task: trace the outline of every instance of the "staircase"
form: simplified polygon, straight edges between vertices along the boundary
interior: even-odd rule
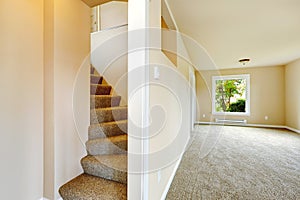
[[[123,106],[120,106],[121,97],[112,95],[113,91],[111,86],[107,84],[103,77],[98,74],[94,67],[91,68],[90,83],[90,125],[88,131],[88,141],[86,142],[87,156],[81,159],[81,163],[84,173],[65,184],[58,190],[64,200],[120,200],[127,199],[127,107]]]

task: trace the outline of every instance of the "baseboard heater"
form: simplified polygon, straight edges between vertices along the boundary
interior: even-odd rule
[[[216,123],[229,124],[246,124],[247,122],[247,120],[245,119],[237,119],[233,120],[225,119],[219,119],[217,118],[215,119]]]

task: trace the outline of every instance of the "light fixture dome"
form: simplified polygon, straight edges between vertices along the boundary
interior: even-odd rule
[[[242,64],[244,67],[249,61],[250,63],[250,59],[248,58],[241,58],[243,59],[239,59],[238,62]]]

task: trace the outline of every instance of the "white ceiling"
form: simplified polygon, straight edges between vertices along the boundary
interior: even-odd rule
[[[252,67],[281,65],[286,64],[300,57],[300,0],[204,0],[167,0],[179,29],[182,33],[186,34],[194,39],[205,48],[219,68],[233,68],[242,66],[237,62],[241,58],[250,58],[251,62],[247,66]]]

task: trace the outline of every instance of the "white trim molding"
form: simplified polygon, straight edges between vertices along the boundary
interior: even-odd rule
[[[286,129],[296,133],[300,134],[300,130],[283,125],[276,125],[260,124],[230,124],[222,123],[212,122],[208,122],[199,121],[195,122],[195,125],[216,125],[233,126],[250,127],[254,127],[267,128],[271,128]]]
[[[216,76],[212,76],[212,114],[215,115],[219,115],[223,116],[225,115],[244,116],[250,116],[250,74],[241,74],[237,75],[232,75]],[[236,79],[244,79],[246,80],[245,99],[246,99],[245,104],[245,112],[217,112],[216,109],[216,81],[219,80],[234,80]]]
[[[293,128],[292,128],[288,126],[285,127],[285,128],[296,133],[300,134],[300,130]]]
[[[284,128],[282,129],[286,128],[286,126],[280,125],[275,125],[259,124],[241,124],[243,123],[238,124],[234,124],[228,123],[229,124],[224,123],[210,122],[197,121],[196,123],[195,121],[195,125],[217,125],[232,126],[236,126],[249,127],[253,127],[270,128]]]
[[[168,181],[167,185],[161,197],[161,200],[165,200],[168,192],[171,186],[171,184],[175,176],[177,171],[182,159],[183,154],[182,154],[176,163],[176,164],[172,172],[171,176]]]

